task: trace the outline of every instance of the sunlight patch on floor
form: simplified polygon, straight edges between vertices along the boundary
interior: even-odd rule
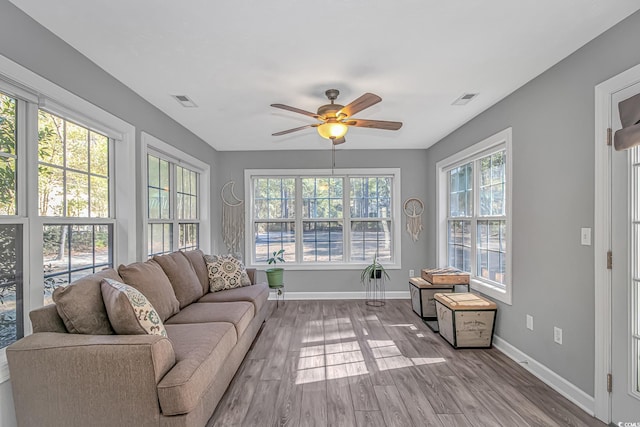
[[[296,379],[296,384],[303,384],[313,382],[363,375],[369,373],[367,369],[359,343],[356,341],[348,341],[350,342],[335,343],[305,347],[300,350],[300,357],[298,363],[298,369]]]
[[[368,374],[370,369],[383,371],[447,362],[443,357],[428,358],[422,357],[406,357],[392,339],[366,339],[366,353],[372,355],[375,363],[367,367],[362,349],[359,342],[355,340],[343,342],[341,340],[356,338],[355,331],[351,328],[340,329],[338,325],[351,324],[349,318],[339,318],[332,322],[312,321],[308,323],[309,333],[303,340],[307,346],[300,349],[296,378],[296,384],[303,384],[334,379],[351,377]],[[413,332],[418,330],[414,323],[384,325],[392,327],[405,328]],[[369,331],[363,327],[362,335],[366,337],[370,336]],[[424,337],[423,333],[415,333],[419,337]],[[313,345],[313,342],[324,342],[326,343]],[[380,320],[376,318],[370,320]]]

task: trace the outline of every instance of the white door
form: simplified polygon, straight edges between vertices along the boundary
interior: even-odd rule
[[[611,319],[612,323],[611,338],[611,371],[612,375],[611,416],[614,425],[640,425],[639,351],[640,343],[640,183],[640,147],[620,152],[612,149],[611,159],[612,183],[611,196],[612,200],[611,227],[613,262],[611,281]],[[612,127],[614,132],[621,127],[618,110],[618,103],[640,92],[640,82],[612,95],[611,111]]]

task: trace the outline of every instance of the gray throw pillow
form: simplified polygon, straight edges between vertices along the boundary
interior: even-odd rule
[[[110,279],[104,279],[101,283],[101,288],[104,302],[109,319],[114,330],[117,334],[128,335],[148,334],[153,335],[167,336],[166,330],[158,314],[146,297],[134,288],[118,281]]]

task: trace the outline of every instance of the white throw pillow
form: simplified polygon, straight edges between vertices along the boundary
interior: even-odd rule
[[[252,285],[244,265],[237,259],[230,255],[208,255],[204,257],[207,267],[209,279],[210,292],[214,292],[241,287]]]

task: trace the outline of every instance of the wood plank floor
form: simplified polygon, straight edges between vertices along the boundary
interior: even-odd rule
[[[209,422],[208,426],[435,426],[605,426],[551,389],[497,350],[456,350],[425,326],[412,311],[409,300],[389,300],[384,308],[369,307],[359,300],[344,301],[288,301],[283,305],[273,311]]]

